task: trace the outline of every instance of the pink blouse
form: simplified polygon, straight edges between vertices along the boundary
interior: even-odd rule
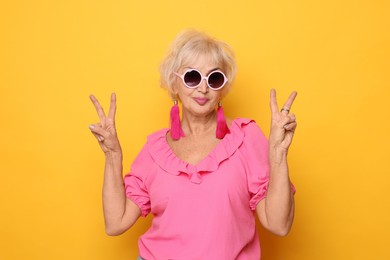
[[[131,166],[131,172],[124,177],[126,196],[140,207],[143,217],[150,213],[154,216],[151,227],[139,238],[139,254],[145,259],[179,259],[183,260],[198,259],[260,259],[260,246],[255,224],[255,210],[257,203],[266,196],[269,175],[268,152],[268,142],[261,130],[253,120],[239,118],[234,120],[230,128],[230,133],[225,136],[209,155],[196,165],[192,165],[178,158],[171,149],[166,140],[166,135],[169,129],[163,129],[149,136],[147,142]]]

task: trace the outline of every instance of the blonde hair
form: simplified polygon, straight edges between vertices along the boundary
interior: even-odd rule
[[[230,46],[224,42],[217,40],[202,32],[192,29],[187,29],[178,34],[168,50],[160,65],[160,85],[167,90],[173,99],[175,96],[173,86],[177,76],[173,73],[178,71],[180,68],[185,67],[201,55],[205,55],[210,58],[214,62],[218,64],[228,79],[227,85],[220,91],[223,91],[222,96],[226,95],[230,89],[233,80],[236,74],[237,67],[234,58],[234,54]]]

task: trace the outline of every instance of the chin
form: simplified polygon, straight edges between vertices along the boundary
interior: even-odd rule
[[[214,108],[212,107],[206,106],[208,107],[201,107],[204,109],[195,109],[192,111],[191,111],[194,115],[201,116],[205,116],[205,117],[209,115],[209,114],[214,112]]]

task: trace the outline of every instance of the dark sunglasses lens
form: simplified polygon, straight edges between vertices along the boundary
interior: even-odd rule
[[[210,74],[208,79],[208,83],[211,88],[216,89],[220,88],[224,83],[225,80],[223,74],[220,72],[214,72]]]
[[[184,76],[184,81],[188,86],[193,87],[198,86],[201,81],[201,76],[197,71],[193,70],[192,71],[188,71]]]

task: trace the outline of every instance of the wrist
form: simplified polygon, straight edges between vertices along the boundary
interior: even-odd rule
[[[270,165],[279,165],[287,162],[287,158],[288,150],[286,149],[281,148],[277,147],[270,147],[269,152],[269,161]]]
[[[117,151],[109,151],[105,152],[105,157],[108,158],[120,158],[121,160],[122,156],[122,152],[121,149]]]

